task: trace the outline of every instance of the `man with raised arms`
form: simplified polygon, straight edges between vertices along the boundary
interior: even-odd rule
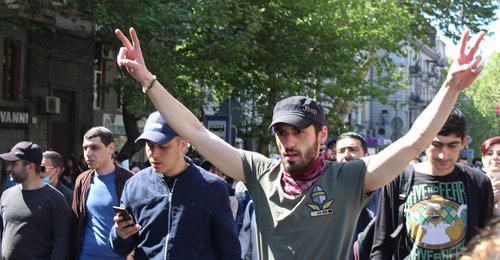
[[[126,68],[130,75],[143,86],[143,90],[174,131],[187,140],[206,158],[218,168],[233,178],[244,182],[253,198],[258,229],[257,237],[261,259],[346,259],[358,216],[373,191],[388,183],[401,173],[411,159],[427,148],[446,120],[455,103],[460,92],[471,84],[482,69],[480,57],[473,57],[485,33],[480,33],[467,53],[466,44],[470,32],[465,32],[462,38],[459,56],[450,69],[447,78],[433,100],[418,118],[407,134],[376,155],[345,163],[326,162],[320,154],[320,145],[326,141],[328,134],[322,107],[314,100],[303,96],[293,96],[278,102],[274,109],[272,122],[269,126],[275,137],[280,156],[279,160],[269,159],[258,153],[237,149],[210,132],[189,110],[169,93],[146,67],[136,31],[130,28],[131,43],[119,29],[115,32],[123,45],[117,57],[118,64]],[[128,232],[139,232],[140,227],[130,226]]]

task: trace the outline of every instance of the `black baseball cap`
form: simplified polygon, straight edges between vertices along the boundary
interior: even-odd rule
[[[273,126],[278,123],[284,123],[289,124],[297,128],[302,129],[307,127],[312,124],[324,125],[325,118],[324,113],[322,106],[313,99],[303,96],[293,96],[280,101],[276,104],[274,108],[272,122],[269,126],[271,130]]]
[[[0,154],[0,158],[7,161],[11,161],[24,160],[35,163],[37,165],[41,165],[43,155],[43,151],[38,145],[28,141],[23,141],[18,143],[13,147],[9,153]]]

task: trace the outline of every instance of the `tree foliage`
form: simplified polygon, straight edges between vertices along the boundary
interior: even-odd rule
[[[204,106],[209,102],[222,102],[230,97],[237,98],[241,105],[241,119],[235,123],[240,136],[247,140],[258,138],[260,152],[266,152],[271,136],[267,130],[274,104],[284,97],[297,94],[315,97],[326,107],[329,128],[338,133],[344,130],[342,119],[350,110],[351,103],[364,96],[382,99],[401,85],[401,73],[388,57],[389,53],[405,55],[403,47],[417,38],[431,44],[430,37],[438,28],[451,38],[458,38],[464,25],[476,31],[493,21],[498,2],[490,0],[467,1],[463,0],[400,0],[396,1],[308,0],[285,1],[279,0],[258,1],[236,0],[212,0],[208,1],[192,0],[175,1],[155,0],[148,1],[130,0],[111,0],[107,1],[68,1],[68,5],[46,7],[72,15],[77,14],[64,9],[77,9],[89,20],[100,26],[96,36],[103,41],[119,45],[112,30],[119,28],[125,31],[133,25],[138,31],[147,65],[169,91],[196,114],[201,119],[204,113]],[[122,76],[111,85],[122,97],[128,137],[133,142],[138,132],[134,124],[130,123],[154,110],[148,100],[138,89],[137,83],[122,72]],[[38,27],[40,23],[30,23],[29,19],[16,19],[16,14],[3,5],[0,9],[0,30],[5,31]],[[370,84],[366,75],[372,67],[376,73],[377,85]],[[26,1],[24,9],[28,13],[41,3],[37,1]],[[129,157],[138,149],[127,143],[123,157]],[[382,56],[377,52],[380,48],[386,50]]]
[[[500,105],[500,52],[495,52],[489,59],[485,65],[485,69],[471,87],[464,92],[459,101],[458,105],[466,116],[467,124],[467,132],[472,138],[473,142],[471,143],[472,148],[479,153],[482,142],[491,137],[500,135],[500,118],[496,113],[496,106]]]
[[[412,32],[419,32],[422,34],[433,35],[436,29],[442,30],[444,35],[456,41],[460,39],[461,32],[466,27],[475,32],[481,31],[486,31],[486,26],[496,20],[495,13],[498,7],[498,1],[486,0],[476,0],[472,1],[468,0],[404,0],[400,3],[412,14],[413,18],[411,21]],[[427,38],[419,38],[428,43]]]
[[[453,29],[449,24],[463,24],[473,29],[478,29],[492,20],[494,7],[491,1],[481,1],[481,6],[465,1],[354,1],[347,0],[313,1],[308,0],[292,1],[189,0],[181,1],[159,1],[115,0],[93,2],[89,13],[92,20],[101,25],[100,36],[114,42],[112,30],[116,28],[126,29],[132,25],[138,30],[147,64],[169,91],[201,118],[204,104],[210,101],[220,102],[230,97],[237,97],[241,105],[241,120],[236,122],[239,133],[245,139],[256,138],[260,141],[259,150],[265,152],[271,137],[268,133],[267,123],[271,121],[273,104],[284,97],[297,94],[312,96],[324,104],[328,111],[328,123],[333,131],[341,131],[342,119],[349,111],[351,102],[362,96],[383,97],[401,85],[390,83],[399,81],[401,75],[386,55],[376,55],[378,50],[383,49],[389,53],[404,54],[402,47],[417,38],[423,39],[436,32],[432,24],[436,24],[449,36],[459,36],[460,27]],[[116,83],[124,95],[124,105],[134,114],[144,114],[152,108],[144,109],[145,99],[138,90],[133,90],[135,83],[126,77]],[[377,86],[370,85],[365,79],[370,67],[379,72]],[[456,16],[462,9],[464,15]]]

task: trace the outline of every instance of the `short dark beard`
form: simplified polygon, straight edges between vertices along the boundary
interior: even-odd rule
[[[285,170],[289,173],[294,176],[301,176],[304,172],[314,161],[317,157],[316,156],[318,152],[319,148],[319,144],[317,140],[316,140],[313,146],[316,149],[312,149],[308,151],[304,155],[304,159],[312,158],[307,164],[301,167],[300,166],[295,164],[295,162],[293,163],[289,163],[286,166],[284,162],[284,164]],[[283,156],[282,157],[282,161],[285,162]]]
[[[15,183],[21,183],[25,181],[26,180],[26,176],[19,176],[16,174],[11,174],[12,178]]]

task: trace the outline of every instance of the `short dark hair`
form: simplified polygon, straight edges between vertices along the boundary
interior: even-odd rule
[[[447,120],[439,132],[438,135],[444,136],[448,136],[452,134],[456,135],[462,139],[465,137],[465,133],[466,123],[465,117],[461,111],[457,108],[454,108],[450,114]]]
[[[36,173],[40,173],[42,170],[42,166],[36,163],[29,161],[25,160],[21,160],[23,165],[24,166],[28,165],[32,163],[33,163],[35,167],[35,171]]]
[[[62,155],[57,152],[53,151],[46,151],[43,153],[43,157],[51,160],[52,164],[53,167],[57,167],[63,169],[64,169],[64,161]]]
[[[313,126],[316,134],[317,136],[320,133],[324,125],[317,123],[312,123],[311,125]],[[272,126],[271,129],[271,133],[274,135],[276,132],[275,126]],[[291,126],[294,127],[296,126]]]
[[[323,126],[323,125],[318,123],[313,123],[312,125],[314,126],[315,132],[317,136],[321,131]]]
[[[205,160],[201,163],[200,167],[207,171],[209,171],[213,166],[213,164],[207,160]]]
[[[106,146],[107,146],[112,143],[114,143],[114,138],[112,132],[108,129],[102,126],[98,126],[90,129],[85,133],[84,137],[85,141],[95,137],[100,137],[102,143]]]
[[[367,143],[365,139],[362,135],[359,134],[354,132],[347,132],[342,134],[338,137],[336,142],[339,142],[340,140],[350,138],[359,140],[361,142],[362,148],[365,154],[368,152],[367,149]]]

